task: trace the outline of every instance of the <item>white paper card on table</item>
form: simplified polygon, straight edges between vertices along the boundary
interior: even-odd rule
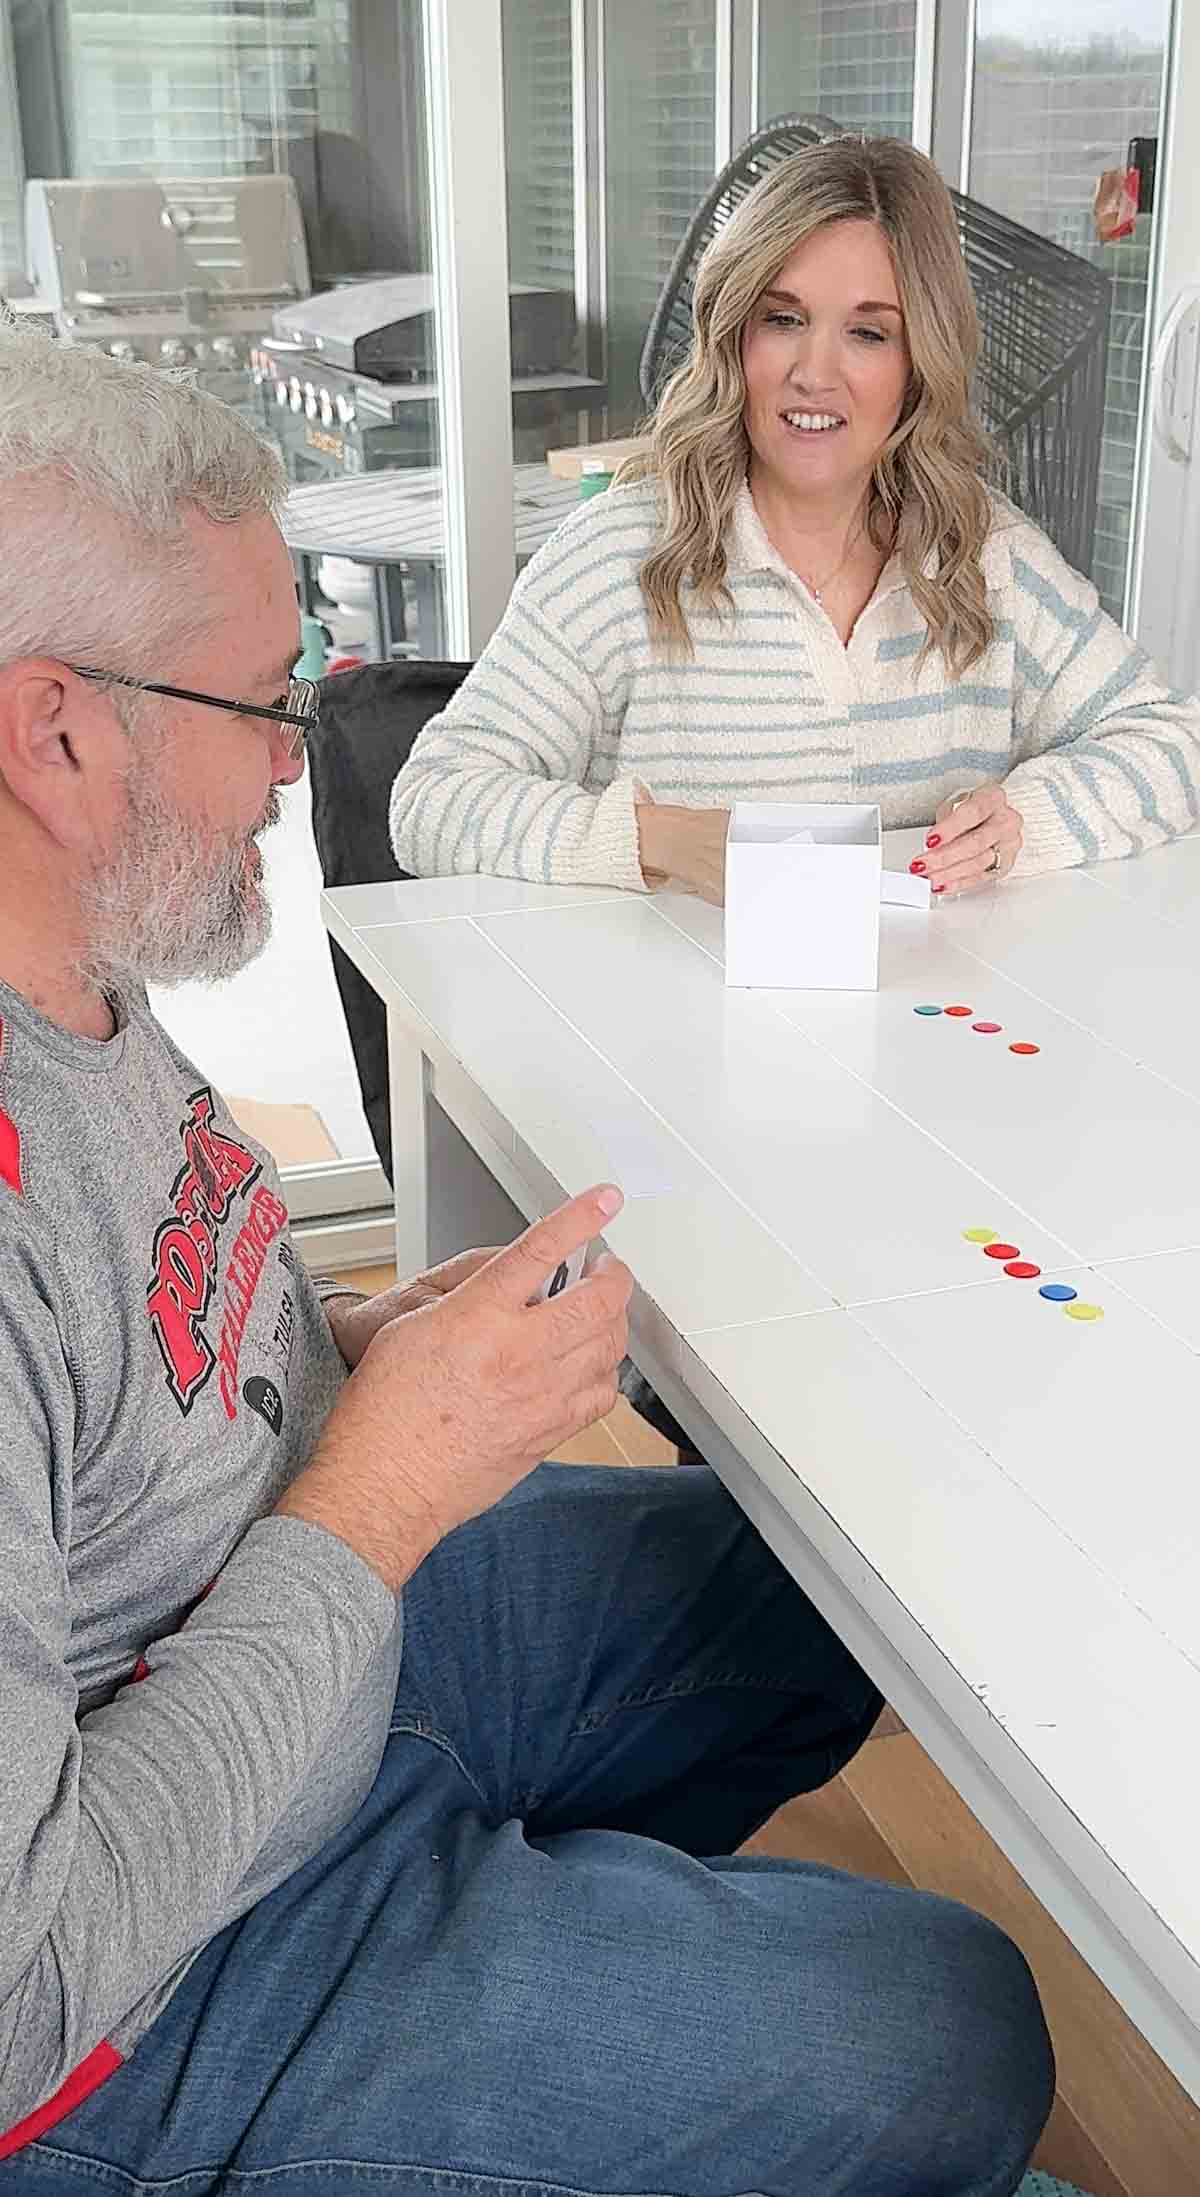
[[[653,1197],[689,1186],[694,1170],[673,1162],[671,1153],[654,1132],[616,1110],[603,1117],[582,1116],[604,1150],[606,1170],[627,1199]]]
[[[931,905],[931,885],[928,878],[905,872],[899,872],[884,868],[881,873],[880,898],[882,903],[928,909]]]
[[[738,802],[732,808],[726,846],[725,923],[725,984],[771,988],[876,989],[882,861],[880,814],[878,805]]]

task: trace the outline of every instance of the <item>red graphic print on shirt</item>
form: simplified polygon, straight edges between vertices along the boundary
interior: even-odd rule
[[[214,1102],[211,1088],[203,1087],[189,1097],[189,1111],[179,1128],[185,1161],[171,1188],[173,1211],[157,1228],[151,1254],[152,1273],[147,1292],[147,1314],[167,1373],[167,1384],[185,1416],[213,1373],[219,1357],[204,1328],[216,1285],[219,1236],[235,1205],[240,1209],[261,1173],[261,1164],[241,1142],[213,1127]],[[273,1235],[286,1223],[286,1212],[262,1185],[234,1243],[226,1289],[226,1320],[230,1310],[230,1279],[248,1229],[256,1244],[270,1223]],[[238,1342],[263,1263],[240,1261],[234,1310],[239,1318]],[[271,1213],[255,1213],[261,1197]],[[284,1220],[275,1225],[276,1210]]]
[[[228,1419],[235,1420],[238,1408],[238,1370],[242,1338],[269,1247],[287,1225],[287,1210],[265,1185],[260,1185],[250,1202],[249,1211],[232,1248],[227,1270],[219,1354],[221,1395]],[[249,1382],[244,1393],[277,1433],[282,1413],[282,1400],[273,1383],[264,1384],[274,1402],[267,1405],[253,1396],[254,1382]]]
[[[0,1179],[19,1195],[23,1193],[21,1136],[16,1123],[4,1108],[0,1106]],[[4,1020],[0,1019],[0,1066],[3,1066],[6,1040]]]

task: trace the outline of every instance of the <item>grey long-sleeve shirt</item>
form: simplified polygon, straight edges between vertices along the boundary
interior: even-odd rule
[[[378,1772],[398,1674],[401,1628],[397,1601],[346,1545],[316,1526],[265,1515],[309,1456],[345,1375],[317,1291],[291,1247],[276,1170],[139,1001],[107,1044],[64,1033],[0,984],[0,2132],[22,2122],[92,2055],[115,2065],[161,2009],[198,1949],[308,1858],[354,1813]]]

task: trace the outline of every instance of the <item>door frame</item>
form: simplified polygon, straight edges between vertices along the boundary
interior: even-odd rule
[[[1193,419],[1191,464],[1181,463],[1169,456],[1154,413],[1166,394],[1166,378],[1176,361],[1163,341],[1177,301],[1193,286],[1200,285],[1200,166],[1195,157],[1196,130],[1187,124],[1200,122],[1200,10],[1174,0],[1160,133],[1157,179],[1158,225],[1147,319],[1150,338],[1147,344],[1127,601],[1127,625],[1173,682],[1192,684],[1199,659],[1192,636],[1200,619],[1200,425]],[[1200,296],[1188,315],[1193,337],[1189,377],[1193,396],[1200,345],[1195,339]]]

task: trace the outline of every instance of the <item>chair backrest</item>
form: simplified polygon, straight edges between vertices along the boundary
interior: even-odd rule
[[[991,478],[1051,536],[1071,565],[1089,572],[1094,547],[1111,291],[1109,278],[1086,260],[961,193],[950,191],[979,316],[982,344],[975,399],[996,451]],[[649,326],[638,375],[646,405],[652,406],[691,344],[694,279],[703,250],[744,198],[771,168],[806,146],[842,134],[840,125],[820,115],[780,117],[755,133],[714,181],[677,250]]]
[[[841,125],[825,116],[814,115],[781,117],[753,134],[718,175],[696,211],[674,255],[647,330],[639,365],[639,385],[646,404],[652,407],[669,377],[685,358],[692,336],[692,304],[695,276],[702,253],[744,199],[770,169],[804,147],[843,134]]]
[[[1111,279],[1098,267],[975,200],[953,192],[965,260],[975,295],[982,339],[975,393],[978,409],[996,452],[991,478],[1048,534],[1072,567],[1090,574],[1094,552],[1111,304]]]
[[[422,726],[449,702],[472,666],[462,662],[406,661],[366,664],[322,680],[320,724],[308,742],[314,835],[325,886],[370,883],[399,876],[389,836],[388,815],[391,787]],[[382,1002],[333,940],[329,942],[368,1124],[384,1173],[392,1180],[386,1017]]]

